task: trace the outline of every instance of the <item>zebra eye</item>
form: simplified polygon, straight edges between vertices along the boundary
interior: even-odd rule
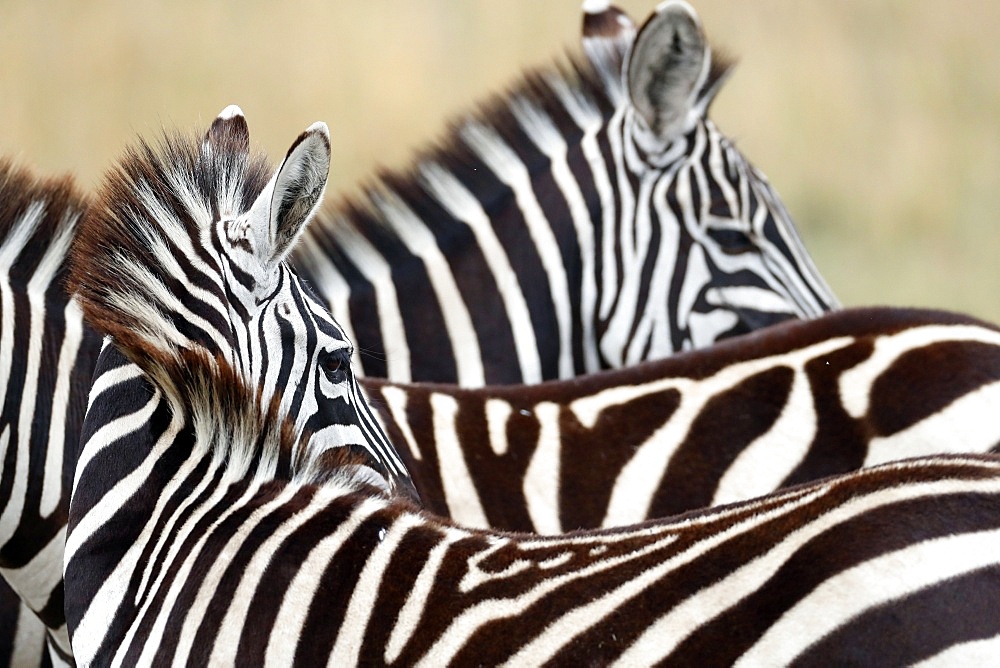
[[[349,367],[349,361],[341,351],[334,353],[329,353],[324,356],[321,366],[329,381],[335,384],[343,383],[347,378]]]
[[[750,236],[744,232],[733,228],[711,228],[707,230],[708,236],[713,239],[722,251],[730,255],[737,255],[754,251],[756,246]]]

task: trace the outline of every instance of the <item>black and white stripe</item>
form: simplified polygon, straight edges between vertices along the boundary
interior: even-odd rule
[[[113,580],[112,571],[137,562],[148,564],[145,578],[156,580],[157,555],[137,551],[143,534],[126,537],[122,532],[151,530],[150,523],[176,511],[169,493],[146,498],[143,491],[164,475],[164,469],[186,460],[174,482],[190,493],[182,477],[206,474],[190,448],[200,440],[198,414],[189,415],[178,402],[179,395],[217,412],[243,410],[204,385],[198,398],[187,396],[183,371],[193,358],[231,370],[233,384],[252,383],[244,401],[295,414],[295,421],[284,425],[285,439],[300,438],[310,446],[258,455],[245,448],[217,454],[210,466],[253,471],[262,479],[293,466],[320,470],[337,462],[337,475],[371,488],[412,494],[406,470],[362,397],[350,369],[351,346],[336,323],[283,261],[323,194],[329,163],[329,138],[325,124],[315,124],[300,136],[273,177],[263,160],[250,154],[247,126],[240,110],[230,106],[217,118],[202,142],[167,136],[158,148],[145,144],[128,152],[85,217],[75,241],[71,282],[90,325],[108,334],[115,345],[103,351],[95,374],[87,416],[99,429],[85,429],[75,476],[75,509],[99,509],[71,522],[66,558],[70,561],[108,533],[117,533],[116,547],[97,556],[108,569],[84,577],[83,595],[88,601]],[[131,517],[126,528],[104,512],[105,494],[92,495],[81,481],[94,473],[113,483],[119,511]],[[121,457],[115,446],[149,436],[153,454],[141,461]],[[212,495],[220,482],[209,477],[198,480],[195,493]],[[190,541],[199,540],[196,523],[169,527],[189,531]],[[237,441],[253,426],[235,424],[230,433]],[[67,594],[67,611],[80,601],[81,590]]]
[[[183,152],[174,144],[164,158],[129,158],[86,220],[74,258],[74,275],[89,322],[114,334],[116,344],[154,383],[130,389],[110,346],[99,361],[97,375],[119,373],[118,382],[95,383],[71,505],[65,567],[67,612],[76,659],[84,664],[399,665],[651,664],[662,661],[784,665],[796,662],[903,664],[996,652],[1000,641],[1000,618],[994,610],[1000,579],[1000,459],[988,456],[934,457],[896,462],[812,483],[749,501],[628,527],[547,537],[467,529],[427,514],[363,471],[371,452],[350,451],[354,435],[342,430],[324,456],[315,456],[287,397],[309,378],[265,388],[266,365],[244,365],[252,350],[272,352],[272,346],[243,346],[240,334],[183,332],[174,315],[198,310],[194,298],[211,280],[195,285],[166,269],[196,262],[178,253],[173,264],[142,230],[164,212],[146,220],[131,194]],[[326,150],[325,132],[314,126],[294,146],[281,170],[262,192],[268,215],[239,214],[225,225],[227,236],[254,257],[283,243],[286,216],[304,225],[316,187],[308,176],[284,180],[289,163],[299,176]],[[221,311],[267,310],[283,275],[277,269],[206,252],[203,257],[256,277],[222,293],[234,301]],[[140,421],[141,430],[110,432],[143,393],[162,396],[161,413]],[[98,242],[120,217],[151,252],[120,252]],[[871,356],[870,378],[893,359],[892,337]],[[212,166],[180,160],[196,184]],[[240,163],[209,156],[205,163],[234,171]],[[283,300],[277,312],[290,319],[295,309]],[[126,302],[145,305],[134,313],[118,308]],[[299,196],[270,197],[282,187]]]
[[[266,397],[281,396],[285,410],[297,416],[296,430],[310,432],[314,455],[321,453],[320,443],[348,444],[362,452],[387,483],[406,482],[406,470],[363,401],[348,368],[352,349],[342,330],[284,260],[322,196],[328,171],[329,140],[325,125],[317,124],[298,139],[273,177],[263,159],[250,153],[246,122],[238,107],[224,109],[200,143],[167,136],[159,148],[144,144],[130,151],[119,170],[109,176],[103,192],[107,200],[92,207],[75,242],[75,256],[84,268],[75,270],[80,300],[91,324],[110,334],[118,347],[138,340],[130,349],[174,356],[182,350],[197,349],[236,368],[244,377],[255,379]],[[94,270],[93,257],[104,258],[108,270],[102,275]],[[91,398],[90,412],[102,409]],[[115,372],[138,376],[138,369]]]
[[[425,507],[466,526],[553,534],[572,529],[619,526],[764,495],[776,489],[895,460],[946,453],[989,453],[1000,447],[1000,424],[994,415],[1000,403],[1000,329],[972,318],[938,311],[868,308],[842,310],[814,320],[785,323],[703,349],[627,368],[531,386],[513,385],[468,389],[429,384],[401,384],[370,379],[365,383],[391,438],[404,455]]]
[[[86,203],[69,178],[42,178],[7,160],[0,160],[0,387],[4,388],[0,418],[0,571],[11,589],[2,589],[13,661],[33,648],[38,661],[37,636],[49,629],[47,660],[60,665],[68,661],[70,649],[63,610],[61,567],[71,480],[90,377],[99,351],[100,338],[84,326],[80,306],[65,293],[66,256]],[[16,600],[8,600],[12,589],[20,598],[24,607],[15,607]]]
[[[663,3],[639,33],[618,9],[591,6],[584,26],[586,59],[535,72],[479,113],[460,118],[439,148],[422,155],[407,174],[386,174],[359,199],[322,211],[296,252],[296,261],[356,342],[365,374],[400,381],[455,382],[467,386],[563,378],[662,357],[790,318],[815,317],[838,303],[816,270],[779,198],[765,179],[706,116],[729,67],[709,50],[694,11],[682,2]],[[679,56],[668,54],[676,42]]]

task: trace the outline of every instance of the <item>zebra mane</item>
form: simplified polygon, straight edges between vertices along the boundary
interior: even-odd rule
[[[215,298],[221,303],[229,303],[212,225],[220,219],[246,213],[269,182],[272,170],[263,157],[250,155],[243,117],[212,125],[210,141],[165,134],[156,147],[143,141],[126,151],[118,166],[109,173],[82,222],[70,257],[70,284],[80,296],[85,319],[94,328],[111,336],[122,353],[140,368],[163,393],[173,410],[189,417],[198,444],[209,448],[215,461],[224,461],[227,480],[253,476],[259,481],[286,479],[317,484],[336,482],[352,489],[367,488],[365,457],[346,448],[334,448],[316,455],[303,446],[312,435],[298,431],[294,419],[281,410],[282,393],[276,391],[269,400],[233,366],[225,351],[215,350],[197,325],[187,321],[185,304]],[[211,323],[214,330],[229,332],[228,321]],[[229,317],[220,311],[211,318]]]
[[[246,133],[221,131],[211,141],[166,132],[156,146],[141,140],[127,149],[116,167],[110,170],[82,222],[72,251],[70,285],[78,292],[86,320],[99,331],[111,335],[129,358],[146,371],[166,357],[177,357],[180,348],[207,343],[204,331],[177,314],[177,305],[203,301],[206,291],[226,302],[218,252],[212,237],[214,221],[246,211],[268,183],[273,169],[261,155],[251,155]],[[219,332],[231,331],[225,314],[218,313],[212,325]]]
[[[372,240],[391,264],[394,252],[404,254],[402,245],[393,242],[401,236],[395,226],[408,223],[398,215],[400,201],[433,228],[438,213],[442,205],[430,192],[428,182],[436,173],[447,172],[483,202],[490,202],[500,196],[495,175],[470,144],[495,143],[499,140],[518,155],[539,153],[535,142],[540,136],[572,145],[582,137],[582,130],[567,109],[595,124],[604,125],[628,97],[623,77],[608,76],[608,72],[621,72],[624,53],[614,45],[604,49],[590,49],[587,56],[568,51],[549,64],[524,71],[511,85],[448,122],[443,137],[418,150],[409,165],[400,170],[381,168],[359,187],[361,191],[326,201],[293,253],[297,264],[312,267],[316,257],[339,254],[338,246],[353,246],[366,237]],[[698,95],[706,109],[735,62],[723,52],[712,50],[710,71]],[[548,160],[539,160],[527,167],[533,173],[549,169]],[[525,132],[526,121],[539,129],[534,139]]]
[[[11,283],[21,284],[31,279],[39,268],[54,281],[65,282],[67,270],[66,262],[68,253],[80,219],[87,206],[87,199],[76,187],[71,176],[41,177],[28,168],[16,165],[9,158],[0,158],[0,274],[7,276]]]

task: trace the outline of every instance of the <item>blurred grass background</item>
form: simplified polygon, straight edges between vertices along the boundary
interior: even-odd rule
[[[161,126],[202,129],[228,103],[242,105],[255,138],[276,161],[299,131],[318,118],[330,123],[335,152],[329,194],[349,191],[377,165],[401,166],[416,147],[439,134],[445,120],[510,82],[523,67],[542,64],[579,43],[579,0],[285,1],[142,1],[0,0],[0,150],[48,172],[72,171],[89,188],[135,134],[155,131]],[[963,311],[1000,322],[1000,130],[1000,5],[979,0],[834,0],[807,2],[799,0],[694,0],[711,41],[737,57],[741,63],[712,110],[717,123],[770,178],[792,212],[819,267],[845,304],[929,305]],[[653,9],[653,0],[620,2],[639,22]]]

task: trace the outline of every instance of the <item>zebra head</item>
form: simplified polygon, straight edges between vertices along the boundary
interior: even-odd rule
[[[262,403],[279,403],[281,414],[293,416],[295,431],[308,435],[308,446],[293,456],[305,465],[347,447],[359,478],[387,490],[411,491],[408,474],[365,401],[351,371],[352,344],[332,316],[284,261],[323,196],[330,162],[330,142],[326,124],[316,122],[297,138],[273,177],[264,159],[251,153],[246,121],[240,109],[232,105],[219,114],[202,141],[167,136],[158,148],[145,143],[127,151],[118,168],[108,176],[97,203],[87,215],[77,242],[73,274],[89,322],[108,334],[169,398],[183,390],[176,384],[178,361],[193,353],[217,360],[259,393]]]
[[[359,345],[366,374],[404,381],[454,382],[466,386],[537,382],[619,367],[700,347],[786,319],[814,317],[838,305],[813,264],[781,202],[768,183],[707,118],[708,107],[724,81],[729,66],[707,46],[697,14],[683,2],[664,2],[641,30],[607,0],[585,0],[583,57],[526,72],[515,84],[451,123],[443,138],[419,154],[408,170],[381,173],[360,194],[324,209],[295,252],[295,264],[315,285]]]
[[[731,65],[714,54],[705,38],[698,15],[686,2],[664,1],[638,31],[624,13],[605,2],[585,2],[584,50],[617,107],[607,123],[613,172],[607,180],[616,197],[603,204],[605,230],[596,241],[603,255],[604,273],[599,278],[599,348],[612,366],[663,356],[680,348],[701,347],[725,336],[749,331],[784,319],[814,317],[839,305],[809,256],[786,209],[764,175],[752,166],[708,118],[709,106],[725,80]]]

